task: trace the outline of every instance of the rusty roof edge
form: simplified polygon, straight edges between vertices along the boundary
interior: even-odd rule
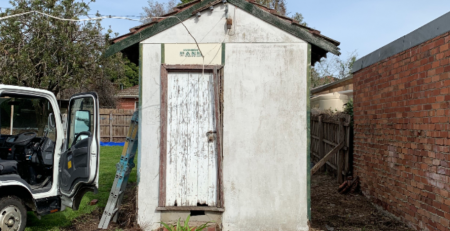
[[[274,10],[274,9],[269,7],[269,6],[262,4],[261,4],[257,2],[255,1],[257,0],[245,0],[260,7],[263,7],[269,10]]]
[[[195,0],[193,1],[181,4],[178,5],[173,8],[177,8],[180,9],[192,4],[193,4],[203,1],[201,0]]]
[[[236,6],[262,20],[280,29],[316,46],[324,50],[332,53],[336,55],[340,55],[340,50],[336,45],[329,41],[323,38],[317,37],[305,29],[292,24],[284,20],[279,18],[271,13],[263,10],[258,7],[254,4],[243,0],[229,0],[227,1]]]
[[[222,3],[222,0],[217,0],[213,2],[212,2],[209,4],[196,10],[192,12],[192,15],[194,15],[199,12],[201,12],[209,9],[209,7],[214,6],[218,4]]]
[[[104,57],[108,57],[120,51],[144,40],[156,34],[166,30],[180,23],[180,20],[184,21],[191,17],[191,13],[196,10],[216,0],[203,0],[196,4],[176,14],[177,18],[167,18],[158,23],[130,36],[112,45],[108,48],[104,54]]]
[[[290,34],[316,46],[325,51],[330,52],[336,55],[340,55],[340,50],[336,45],[324,38],[313,34],[305,29],[284,20],[271,13],[259,8],[258,6],[253,3],[248,2],[244,0],[228,0],[228,2],[265,22],[270,24]],[[120,51],[144,40],[154,35],[170,28],[180,23],[179,19],[171,18],[167,18],[153,25],[123,39],[109,47],[107,51],[103,54],[106,58]],[[217,0],[204,0],[176,14],[177,17],[182,21],[184,21],[191,17],[193,12],[206,6],[216,1]]]

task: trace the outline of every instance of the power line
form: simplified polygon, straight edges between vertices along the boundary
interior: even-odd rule
[[[85,21],[89,21],[106,19],[111,18],[118,19],[122,19],[134,21],[140,21],[138,22],[148,19],[152,18],[151,17],[139,20],[134,19],[126,17],[121,17],[109,15],[94,18],[78,19],[67,19],[54,16],[44,13],[37,11],[31,11],[27,12],[18,14],[1,17],[0,16],[0,21],[3,20],[11,18],[18,17],[34,13],[39,14],[55,19],[63,21],[80,22]]]
[[[133,18],[133,17],[137,18],[141,18],[144,16],[138,15],[106,15],[98,14],[98,16],[102,17],[107,16],[122,17],[126,17]],[[87,14],[90,16],[97,16],[97,14]]]
[[[188,33],[193,39],[195,42],[200,53],[204,60],[204,56],[195,37],[192,35],[186,26],[181,19],[180,20],[177,16],[157,17],[152,17],[142,18],[139,20],[133,19],[128,17],[124,17],[114,16],[110,15],[93,18],[81,19],[67,19],[58,17],[44,13],[37,11],[30,11],[28,12],[23,13],[1,17],[0,16],[0,21],[11,18],[18,17],[34,13],[46,16],[55,19],[63,21],[76,22],[91,21],[95,20],[110,19],[120,19],[140,22],[145,21],[151,19],[160,19],[175,18],[179,20],[180,22],[184,27]]]

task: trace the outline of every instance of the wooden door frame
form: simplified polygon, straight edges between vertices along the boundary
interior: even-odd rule
[[[207,211],[224,212],[223,182],[222,167],[222,132],[223,124],[222,120],[223,78],[223,65],[171,65],[161,64],[161,89],[160,126],[160,145],[159,198],[159,206],[156,211],[192,211],[196,210]],[[217,177],[217,207],[189,206],[182,206],[166,207],[165,203],[166,199],[166,178],[167,156],[167,124],[168,102],[168,75],[170,71],[200,71],[211,72],[213,73],[214,87],[214,97],[216,129],[216,140],[218,172]]]

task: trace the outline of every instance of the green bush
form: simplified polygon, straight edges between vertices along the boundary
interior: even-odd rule
[[[169,231],[202,231],[206,229],[206,227],[212,222],[208,222],[199,226],[200,227],[189,227],[189,225],[190,215],[189,215],[184,223],[184,226],[181,226],[180,222],[180,218],[178,221],[176,226],[170,225],[168,225],[163,222],[160,223]]]
[[[347,102],[349,103],[344,104],[344,113],[351,115],[351,126],[353,126],[353,117],[354,119],[353,106],[354,106],[353,99],[351,99]]]

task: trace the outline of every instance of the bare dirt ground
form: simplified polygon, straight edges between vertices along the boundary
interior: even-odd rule
[[[107,230],[139,231],[142,230],[136,223],[136,183],[129,183],[126,190],[123,200],[122,205],[120,209],[117,223],[111,222]],[[63,231],[86,231],[99,230],[98,227],[104,208],[98,208],[91,213],[92,214],[87,214],[78,218],[72,222],[72,226],[60,229]]]
[[[339,185],[336,181],[335,177],[322,172],[318,172],[312,177],[311,188],[311,196],[312,216],[311,231],[394,231],[404,231],[411,230],[403,224],[381,213],[360,193],[342,195],[337,192]],[[136,231],[141,230],[136,223],[136,199],[135,195],[136,185],[128,185],[119,216],[118,224],[111,222],[108,230],[123,230]],[[73,225],[69,227],[60,229],[64,231],[73,231],[96,230],[104,208],[100,208],[73,221]]]
[[[343,195],[337,192],[339,185],[336,181],[335,177],[322,172],[318,172],[312,177],[311,188],[311,196],[312,218],[311,231],[317,231],[321,230],[328,231],[365,231],[394,230],[398,231],[409,230],[407,226],[391,218],[384,215],[380,212],[360,193]]]

